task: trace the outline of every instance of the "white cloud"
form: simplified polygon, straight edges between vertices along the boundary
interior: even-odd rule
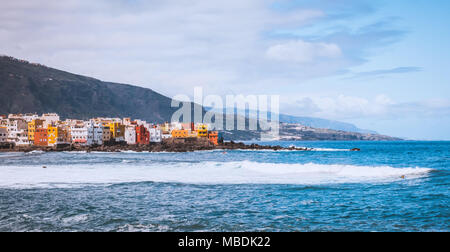
[[[318,9],[298,8],[285,12],[277,11],[271,8],[272,1],[247,0],[212,1],[208,0],[188,1],[181,0],[149,1],[100,0],[96,1],[80,0],[50,1],[38,0],[32,1],[18,0],[3,3],[0,15],[0,53],[6,54],[70,71],[110,81],[128,83],[153,88],[170,96],[179,92],[191,93],[193,86],[202,85],[214,88],[216,92],[224,91],[224,87],[242,86],[247,82],[256,82],[263,77],[261,73],[274,74],[264,56],[267,45],[267,39],[263,38],[265,33],[284,27],[300,27],[317,18],[321,17],[325,14]]]
[[[317,36],[309,40],[275,35],[278,31],[297,30],[313,26],[317,20],[327,20],[326,5],[304,4],[281,10],[272,6],[281,1],[241,0],[218,1],[202,0],[191,1],[185,0],[148,1],[104,0],[91,1],[85,0],[35,1],[17,0],[13,1],[3,1],[0,13],[0,53],[5,54],[69,71],[109,81],[127,83],[151,88],[170,96],[180,93],[192,94],[194,86],[203,86],[208,93],[223,94],[235,92],[253,93],[256,86],[260,90],[268,90],[275,84],[298,89],[298,83],[314,78],[333,75],[357,63],[347,55],[349,49],[344,45],[354,40],[351,36],[339,42]],[[336,3],[340,7],[346,10],[348,4]]]
[[[370,99],[354,96],[341,95],[335,96],[308,96],[297,98],[283,105],[283,110],[295,115],[319,117],[340,120],[365,119],[377,120],[382,119],[421,118],[424,117],[446,117],[450,116],[450,100],[442,99],[436,100],[436,99],[411,102],[397,102],[393,100],[388,96],[384,94],[380,94]]]
[[[310,63],[318,60],[325,59],[331,59],[340,57],[342,54],[342,52],[338,45],[330,43],[315,43],[307,42],[300,40],[296,40],[274,45],[269,48],[266,53],[269,58],[282,61],[290,61],[296,63]]]

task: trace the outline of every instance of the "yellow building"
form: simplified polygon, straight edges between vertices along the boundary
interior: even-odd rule
[[[34,142],[35,134],[37,128],[42,127],[43,127],[44,120],[37,119],[31,120],[33,121],[28,122],[28,141],[33,142]]]
[[[47,128],[48,142],[47,142],[49,146],[51,146],[56,145],[58,137],[58,127],[52,126],[49,125]]]
[[[51,126],[49,125],[47,129],[47,133],[48,137],[47,136],[48,141],[47,142],[49,146],[53,146],[59,144],[66,144],[71,142],[71,138],[69,133],[70,129],[66,126]]]
[[[208,132],[207,125],[201,124],[202,125],[197,126],[197,136],[200,137],[208,137]]]
[[[108,128],[109,127],[111,134],[111,138],[115,139],[122,138],[124,139],[125,134],[125,126],[120,123],[116,122],[112,122],[107,124]]]

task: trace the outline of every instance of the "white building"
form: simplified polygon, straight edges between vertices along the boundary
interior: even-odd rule
[[[8,115],[8,119],[23,119],[27,122],[29,122],[31,121],[39,118],[40,117],[36,114],[26,113],[28,114],[10,114]]]
[[[30,122],[34,120],[39,119],[39,116],[36,114],[29,114],[31,113],[23,115],[23,119],[24,119],[28,122]]]
[[[88,130],[85,124],[83,123],[77,123],[79,124],[71,125],[70,127],[70,131],[71,139],[72,143],[76,143],[84,145],[86,145],[88,141]]]
[[[150,138],[150,142],[161,142],[162,140],[162,133],[160,129],[154,128],[150,128],[149,130]]]
[[[98,145],[102,145],[103,143],[103,125],[100,123],[95,123],[92,121],[87,123],[87,135],[88,133],[87,144],[90,145],[94,145],[94,144]]]
[[[47,127],[49,125],[54,124],[59,121],[60,121],[60,118],[58,114],[54,113],[50,113],[46,114],[43,114],[41,117],[42,120],[44,120],[44,127]]]
[[[133,145],[131,144],[136,144],[136,130],[135,126],[126,126],[125,129],[125,140],[127,143],[128,144]]]
[[[28,124],[24,119],[20,118],[16,119],[7,119],[6,123],[7,125],[8,131],[14,131],[27,130],[28,128]]]
[[[2,117],[0,117],[0,127],[7,127],[9,120],[7,119],[2,119]]]
[[[26,146],[30,144],[30,143],[28,140],[28,133],[27,135],[26,131],[17,131],[10,134],[9,132],[8,141],[9,142],[14,142],[16,146]]]
[[[28,125],[26,121],[24,119],[20,118],[14,118],[10,119],[7,119],[7,140],[8,142],[12,142],[16,144],[16,146],[20,146],[29,145],[28,136]]]
[[[122,123],[123,125],[128,126],[132,124],[131,122],[131,118],[123,118]]]

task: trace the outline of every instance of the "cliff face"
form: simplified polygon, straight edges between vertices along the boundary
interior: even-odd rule
[[[110,117],[128,117],[137,118],[153,122],[161,122],[168,121],[173,113],[178,108],[170,108],[171,99],[149,89],[123,84],[104,82],[96,79],[78,75],[19,60],[9,57],[1,56],[0,61],[0,114],[17,113],[28,113],[32,112],[41,113],[56,112],[64,118],[76,118],[85,119],[99,116]]]

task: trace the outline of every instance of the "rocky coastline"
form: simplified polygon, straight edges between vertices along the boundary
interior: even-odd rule
[[[241,142],[235,142],[233,141],[221,143],[218,145],[214,145],[207,141],[198,140],[192,141],[187,141],[183,139],[172,139],[159,143],[153,143],[146,145],[129,145],[125,143],[120,143],[105,145],[84,146],[76,145],[62,145],[54,147],[30,146],[25,147],[21,146],[16,147],[12,146],[0,148],[0,152],[26,152],[39,151],[50,152],[71,151],[78,152],[82,151],[89,152],[122,152],[126,151],[141,152],[191,152],[196,151],[219,150],[227,151],[228,150],[251,150],[294,151],[309,151],[313,150],[312,148],[284,147],[278,145],[274,146],[254,144],[245,144]],[[350,149],[350,151],[360,151],[356,148],[354,149]]]

